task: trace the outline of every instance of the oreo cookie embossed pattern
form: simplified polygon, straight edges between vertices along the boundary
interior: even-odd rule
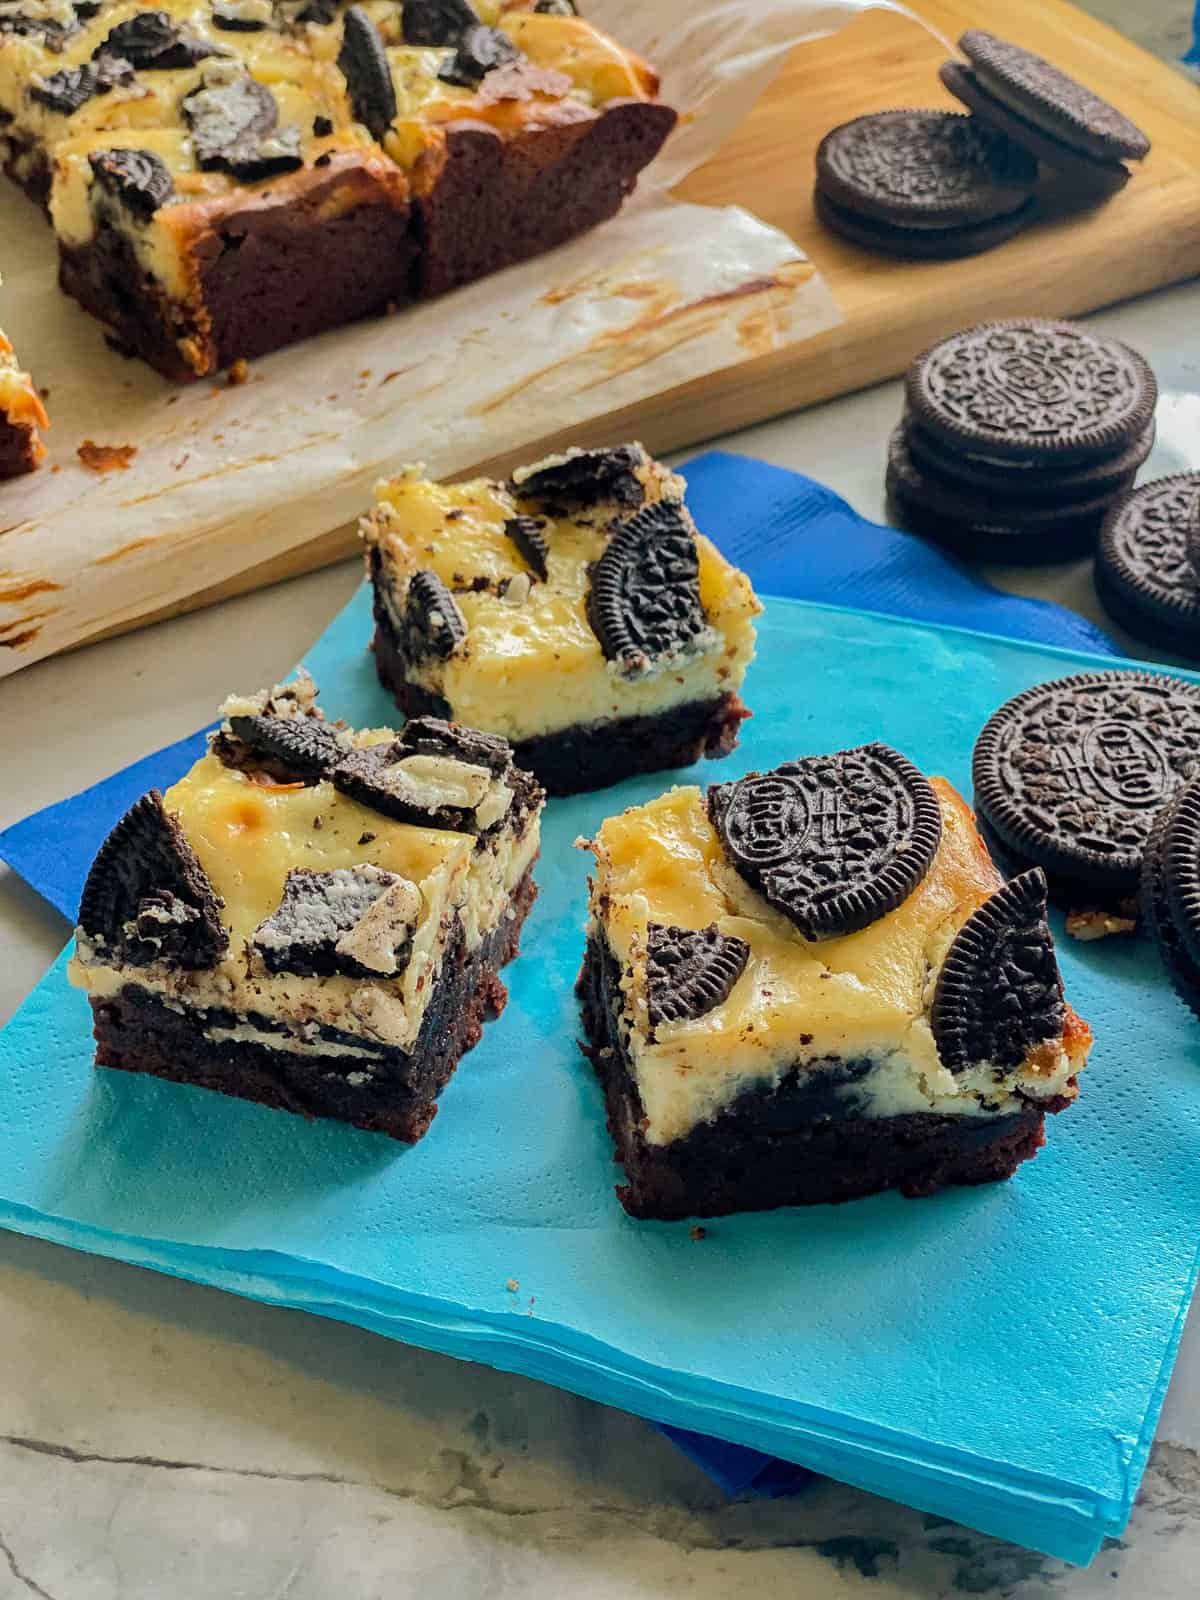
[[[1093,550],[1103,520],[1116,497],[1131,486],[1137,467],[1152,447],[1157,383],[1147,363],[1132,348],[1071,323],[1041,319],[1012,319],[979,325],[944,339],[913,361],[906,378],[907,410],[890,444],[887,477],[888,498],[899,523],[970,558],[1004,562],[1043,562],[1067,559]]]
[[[1096,592],[1110,615],[1131,633],[1160,649],[1200,660],[1200,577],[1194,564],[1195,546],[1200,540],[1200,473],[1192,472],[1152,480],[1122,497],[1110,510],[1101,533],[1095,569]]]

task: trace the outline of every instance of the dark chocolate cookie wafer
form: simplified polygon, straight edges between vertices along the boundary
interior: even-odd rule
[[[902,226],[859,215],[838,204],[817,189],[814,194],[814,210],[819,220],[830,229],[865,249],[904,258],[921,260],[954,259],[977,254],[1000,245],[1021,231],[1032,218],[1033,200],[1010,214],[985,222],[946,227],[922,226]]]
[[[984,490],[1007,498],[1036,500],[1048,505],[1091,498],[1106,493],[1118,493],[1127,485],[1150,454],[1156,437],[1153,422],[1134,443],[1108,457],[1080,467],[1050,467],[1033,460],[994,458],[953,449],[928,432],[906,413],[904,419],[905,439],[914,464],[923,471],[934,472],[976,491]]]
[[[1024,146],[1030,154],[1071,181],[1086,204],[1097,204],[1119,192],[1130,180],[1130,170],[1120,161],[1099,159],[1084,154],[1047,134],[985,90],[972,69],[952,60],[939,67],[939,75],[944,86],[975,114],[978,120]]]
[[[941,340],[916,359],[907,373],[906,392],[910,412],[924,430],[951,448],[1001,459],[1031,460],[1048,465],[1080,465],[1109,457],[1141,437],[1153,418],[1158,386],[1149,365],[1132,348],[1070,322],[1018,317],[978,325]]]
[[[1047,505],[1028,498],[1003,498],[995,492],[975,491],[923,469],[913,459],[901,424],[890,436],[886,482],[890,506],[900,525],[926,536],[969,559],[1002,563],[1041,564],[1072,559],[1093,550],[1101,525],[1114,493],[1079,501]]]
[[[1159,813],[1146,844],[1138,895],[1141,925],[1148,931],[1176,991],[1187,1006],[1200,1018],[1200,970],[1183,935],[1183,929],[1173,913],[1168,874],[1168,841],[1174,832],[1174,822],[1177,811],[1189,794],[1193,797],[1189,804],[1189,813],[1194,813],[1198,786],[1194,780],[1181,793],[1177,800]]]
[[[943,229],[966,224],[990,222],[1018,211],[1030,197],[1037,180],[1037,163],[1026,152],[962,114],[932,110],[896,110],[861,116],[832,130],[820,143],[816,156],[817,188],[825,199],[857,216],[900,226]]]
[[[1087,894],[1097,906],[1115,904],[1137,888],[1146,844],[1156,816],[1200,766],[1200,687],[1165,675],[1118,669],[1081,674],[1037,685],[1010,700],[989,719],[976,742],[973,761],[975,799],[980,819],[1019,862],[1043,866],[1055,898],[1072,906]]]
[[[1150,481],[1124,495],[1112,506],[1101,531],[1095,571],[1096,592],[1113,618],[1137,637],[1176,653],[1200,659],[1200,580],[1192,566],[1189,551],[1189,535],[1195,519],[1200,515],[1200,473],[1185,473]]]
[[[979,28],[963,33],[958,45],[967,57],[981,86],[1042,130],[1084,154],[1097,159],[1143,159],[1150,151],[1150,141],[1143,131],[1113,105],[1040,56]]]
[[[879,742],[850,750],[785,763],[768,773],[751,773],[737,782],[709,787],[707,808],[726,856],[738,875],[811,940],[841,937],[866,927],[898,906],[926,876],[940,842],[943,822],[937,797],[927,779],[902,755]]]
[[[722,934],[715,923],[705,929],[696,931],[658,924],[649,925],[647,943],[646,992],[649,1022],[653,1030],[665,1023],[699,1018],[725,1001],[745,969],[750,955],[750,945],[737,937]]]

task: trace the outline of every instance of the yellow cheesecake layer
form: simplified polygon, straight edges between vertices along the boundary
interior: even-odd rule
[[[942,841],[927,876],[899,907],[856,934],[818,942],[807,941],[736,874],[727,862],[698,787],[677,787],[649,803],[606,820],[590,845],[597,859],[591,898],[592,931],[603,934],[624,972],[623,1030],[646,1119],[645,1138],[661,1145],[683,1136],[752,1087],[771,1088],[796,1064],[872,1059],[874,1069],[847,1091],[866,1101],[868,1115],[883,1116],[915,1111],[991,1115],[1072,1091],[1068,1082],[1084,1063],[1091,1036],[1076,1023],[1061,1042],[1038,1045],[1019,1068],[1000,1077],[986,1065],[953,1075],[941,1062],[929,1019],[938,974],[953,939],[973,912],[1003,885],[963,800],[945,779],[932,779],[944,817]],[[651,922],[697,931],[713,924],[751,947],[747,965],[724,1003],[697,1019],[659,1025],[652,1038],[646,998],[646,942]]]
[[[230,936],[229,950],[215,968],[193,972],[158,966],[131,968],[109,965],[81,939],[70,977],[93,995],[113,994],[130,982],[190,1007],[251,1012],[282,1021],[298,1033],[312,1022],[337,1027],[385,1046],[408,1047],[416,1038],[455,918],[461,920],[470,949],[501,922],[513,891],[538,852],[538,824],[534,818],[519,841],[504,831],[486,848],[476,849],[475,836],[396,822],[338,792],[328,781],[309,786],[267,783],[227,767],[209,753],[164,794],[165,809],[176,817],[223,904],[221,919]],[[421,908],[407,968],[398,978],[314,977],[267,973],[248,947],[255,929],[278,908],[287,871],[299,867],[322,872],[368,864],[398,874],[418,888]],[[389,730],[358,735],[359,746],[395,737]],[[310,1053],[338,1054],[339,1046],[311,1039]]]
[[[632,680],[615,673],[587,619],[588,568],[604,552],[618,507],[604,506],[569,517],[546,516],[541,505],[504,484],[483,480],[453,485],[430,482],[415,468],[378,487],[376,511],[362,524],[364,540],[382,559],[385,596],[398,606],[414,571],[431,569],[453,592],[467,624],[466,648],[446,660],[425,661],[413,679],[448,702],[455,719],[517,741],[571,727],[655,712],[740,689],[755,647],[754,619],[761,610],[746,576],[726,561],[706,537],[697,535],[700,593],[711,631],[708,647],[658,673]],[[537,580],[505,529],[506,521],[520,515],[538,515],[548,548],[546,581]],[[642,472],[648,500],[682,497],[683,481],[646,457]]]

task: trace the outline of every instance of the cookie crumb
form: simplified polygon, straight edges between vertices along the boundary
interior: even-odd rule
[[[699,1225],[693,1225],[689,1231],[689,1238],[693,1241],[699,1242],[707,1238],[707,1229]]]
[[[226,387],[235,387],[243,385],[249,380],[249,366],[246,358],[237,358],[230,367],[226,376]]]
[[[505,1288],[512,1293],[516,1293],[519,1289],[519,1281],[511,1277],[506,1280]]]
[[[127,470],[137,454],[137,447],[130,445],[101,445],[90,439],[85,439],[77,449],[77,456],[86,469],[98,474]]]

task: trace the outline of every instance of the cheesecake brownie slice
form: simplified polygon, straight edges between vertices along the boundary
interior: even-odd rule
[[[0,160],[31,196],[47,205],[59,240],[62,285],[133,350],[172,379],[188,378],[455,285],[551,247],[614,214],[674,124],[675,112],[657,101],[657,78],[649,67],[563,7],[485,0],[376,0],[364,7],[323,0],[123,0],[104,6],[82,0],[5,0],[0,7]]]
[[[875,744],[826,756],[803,758],[707,791],[683,786],[605,821],[588,846],[596,857],[587,948],[579,983],[588,1053],[603,1087],[610,1129],[627,1178],[619,1197],[632,1216],[663,1219],[846,1200],[892,1187],[909,1196],[1006,1177],[1042,1146],[1044,1115],[1070,1105],[1090,1047],[1090,1031],[1065,1002],[1046,914],[1044,877],[1036,869],[1006,883],[990,860],[965,803],[946,780],[926,778],[893,749]]]
[[[0,329],[0,480],[32,471],[46,454],[38,430],[49,425],[42,401],[28,373],[20,369],[10,342]]]
[[[748,581],[696,530],[684,502],[684,482],[634,444],[591,451],[575,449],[515,472],[509,482],[434,483],[412,468],[379,488],[377,506],[361,525],[375,598],[374,649],[379,677],[408,715],[427,712],[499,734],[512,742],[517,763],[533,772],[552,794],[568,794],[613,784],[635,773],[672,768],[731,751],[747,711],[738,694],[754,648],[754,619],[760,609]]]
[[[82,898],[70,979],[88,992],[94,1016],[97,1065],[149,1073],[307,1115],[335,1118],[412,1143],[423,1135],[436,1112],[435,1098],[507,997],[498,970],[516,955],[522,924],[532,902],[543,793],[531,776],[515,767],[506,743],[432,719],[413,720],[400,735],[388,729],[357,732],[322,717],[312,681],[302,674],[291,684],[227,703],[209,752],[174,787],[144,795],[114,828],[93,865]]]

